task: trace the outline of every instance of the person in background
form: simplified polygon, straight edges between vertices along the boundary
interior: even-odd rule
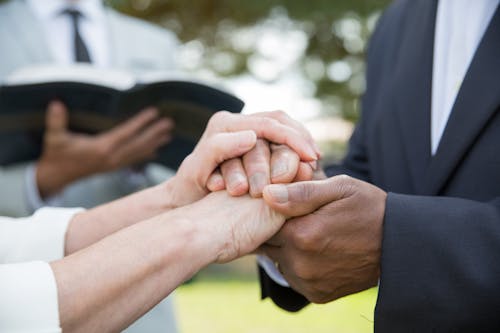
[[[43,152],[38,161],[0,168],[0,215],[18,217],[27,215],[44,206],[81,207],[89,208],[113,200],[162,181],[173,174],[166,169],[150,164],[138,170],[133,166],[148,160],[160,146],[168,143],[173,125],[169,119],[159,119],[155,109],[147,109],[110,131],[94,136],[72,133],[67,129],[68,113],[63,103],[55,102],[48,107]],[[19,68],[40,64],[58,64],[89,63],[97,67],[128,70],[136,73],[171,70],[175,68],[174,56],[177,46],[177,40],[173,33],[139,20],[122,15],[107,7],[99,0],[13,0],[0,5],[0,46],[2,53],[0,60],[0,80]],[[176,332],[176,324],[171,302],[169,297],[134,326],[130,328],[130,332]]]

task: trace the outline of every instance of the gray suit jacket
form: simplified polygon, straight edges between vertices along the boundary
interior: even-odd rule
[[[177,47],[177,39],[173,33],[139,20],[118,13],[110,9],[105,9],[109,19],[109,28],[111,43],[112,60],[115,68],[128,70],[136,73],[157,70],[171,70],[175,68],[174,52]],[[41,28],[35,17],[23,0],[15,0],[0,5],[0,48],[2,52],[0,64],[0,80],[17,68],[31,65],[53,63],[54,60],[44,39]],[[119,198],[137,189],[124,186],[120,171],[108,174],[99,175],[82,180],[68,187],[61,196],[61,205],[68,207],[90,207]],[[0,216],[21,216],[31,214],[26,195],[25,173],[30,162],[7,168],[0,168]],[[125,331],[129,333],[150,332],[172,333],[177,331],[175,318],[170,296]],[[171,175],[166,169],[156,165],[150,165],[146,171],[147,185],[158,183]]]
[[[175,69],[174,52],[177,46],[177,40],[174,34],[151,24],[126,16],[107,8],[106,12],[109,18],[109,29],[111,44],[111,57],[114,69],[124,69],[137,73],[158,70],[163,71]],[[0,5],[0,46],[2,53],[0,64],[0,80],[13,71],[24,66],[53,63],[54,60],[47,45],[40,25],[28,6],[23,0],[15,0]],[[103,175],[99,175],[85,179],[66,188],[60,197],[59,205],[69,207],[83,207],[87,208],[119,198],[137,189],[129,186],[123,186],[123,177],[119,172]],[[6,168],[0,168],[0,215],[16,217],[30,215],[32,212],[27,202],[25,178],[28,163]],[[157,183],[170,175],[167,171],[156,165],[151,165],[146,170],[147,186]]]

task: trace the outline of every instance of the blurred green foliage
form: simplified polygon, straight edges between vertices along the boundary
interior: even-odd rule
[[[233,76],[248,73],[265,82],[273,82],[298,69],[301,77],[308,85],[312,95],[320,99],[323,113],[329,115],[341,115],[350,120],[356,120],[359,96],[364,92],[364,56],[368,39],[381,12],[389,2],[388,0],[278,0],[255,1],[236,0],[107,0],[108,4],[125,13],[155,22],[175,32],[188,50],[184,56],[188,69],[195,71],[202,69],[223,77]]]

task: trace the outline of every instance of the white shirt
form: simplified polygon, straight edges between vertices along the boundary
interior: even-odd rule
[[[57,287],[53,273],[48,262],[62,258],[64,254],[65,235],[69,222],[80,209],[52,209],[46,208],[36,212],[32,217],[16,219],[0,217],[0,332],[23,332],[60,333]]]
[[[500,0],[439,0],[438,3],[435,32],[433,63],[431,118],[431,153],[435,154],[444,131],[463,80],[480,42],[499,4]],[[288,284],[276,268],[273,262],[266,257],[258,256],[258,261],[261,266],[275,282],[282,286],[288,286]]]
[[[92,59],[92,64],[101,67],[109,67],[111,61],[109,44],[109,32],[105,10],[101,0],[82,0],[78,1],[62,0],[27,0],[28,4],[35,15],[40,22],[48,45],[56,62],[63,65],[67,65],[74,62],[73,26],[71,18],[67,15],[61,14],[66,8],[74,8],[81,12],[83,16],[79,21],[79,31]]]
[[[490,22],[499,3],[499,0],[439,0],[438,4],[435,34],[432,90],[431,133],[431,153],[435,154],[444,131],[461,85],[479,44]]]

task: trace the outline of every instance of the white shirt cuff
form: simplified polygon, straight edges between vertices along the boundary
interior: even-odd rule
[[[65,237],[68,225],[74,215],[82,211],[82,209],[43,208],[37,211],[33,216],[26,218],[14,219],[0,218],[0,263],[13,263],[37,260],[46,261],[52,261],[64,257]]]
[[[25,181],[25,187],[26,195],[28,206],[31,210],[33,212],[43,207],[50,206],[61,206],[61,200],[60,196],[56,195],[46,198],[45,200],[41,198],[40,193],[36,180],[36,164],[30,164],[26,170]]]
[[[0,332],[15,332],[58,333],[62,332],[59,321],[57,286],[53,272],[49,264],[44,262],[31,262],[29,263],[0,265]]]
[[[271,279],[279,285],[283,287],[290,287],[290,286],[283,276],[278,270],[275,265],[273,261],[266,256],[262,255],[257,255],[257,259],[258,263],[264,270]]]

